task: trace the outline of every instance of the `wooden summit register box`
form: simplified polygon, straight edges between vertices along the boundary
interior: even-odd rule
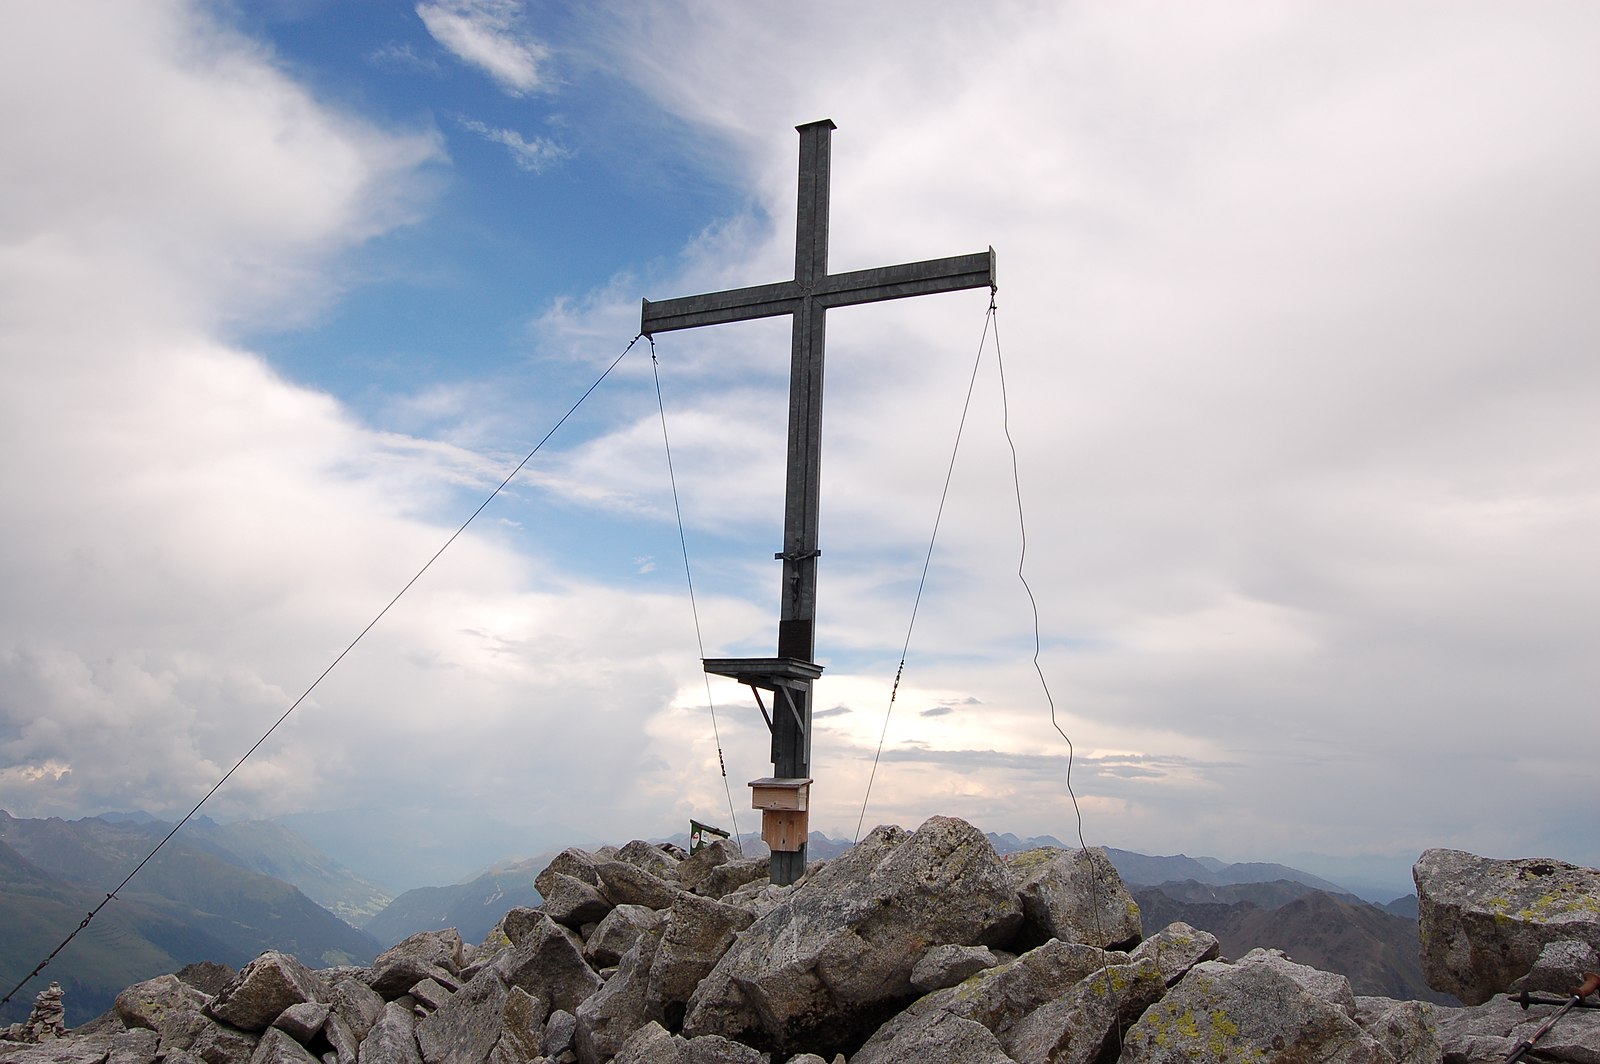
[[[753,808],[763,810],[762,829],[763,840],[773,852],[798,852],[805,844],[808,834],[808,806],[809,788],[812,778],[799,779],[765,778],[748,781],[752,791]]]
[[[804,870],[802,860],[809,829],[808,806],[811,777],[807,775],[810,750],[810,685],[823,673],[823,667],[812,662],[790,657],[702,659],[706,673],[731,678],[751,688],[758,706],[773,738],[772,759],[775,772],[787,774],[750,781],[753,807],[763,811],[762,838],[775,855],[795,855],[789,875],[780,885],[794,882]],[[763,690],[772,696],[771,713],[762,697]]]

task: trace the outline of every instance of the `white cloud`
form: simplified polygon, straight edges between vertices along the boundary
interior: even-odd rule
[[[0,552],[0,806],[17,815],[78,815],[137,806],[168,815],[186,812],[453,531],[432,515],[499,482],[502,465],[448,444],[371,430],[328,396],[289,383],[224,331],[240,316],[290,318],[325,295],[341,251],[404,220],[421,171],[439,152],[433,135],[378,130],[324,107],[194,4],[52,4],[8,11],[0,43],[0,90],[30,105],[0,110],[6,195],[0,203],[0,442],[12,455],[0,485],[10,516]],[[254,815],[382,801],[385,794],[428,806],[475,795],[572,823],[598,792],[564,778],[573,751],[604,746],[624,773],[652,763],[636,730],[616,727],[618,714],[668,697],[691,668],[658,653],[672,645],[693,661],[679,600],[593,587],[541,569],[514,524],[488,522],[464,536],[212,802],[215,815]],[[591,651],[610,644],[621,657],[601,665]]]
[[[0,84],[11,99],[32,101],[0,112],[8,142],[0,220],[11,295],[33,320],[75,321],[68,307],[45,303],[60,296],[83,305],[75,287],[114,277],[116,284],[98,284],[96,318],[105,316],[107,299],[125,300],[114,309],[218,320],[270,311],[277,316],[300,313],[296,304],[317,303],[329,278],[317,268],[337,245],[392,227],[413,215],[416,184],[389,180],[438,154],[432,135],[385,136],[318,107],[305,90],[263,61],[252,44],[213,24],[190,18],[189,5],[169,0],[140,7],[137,18],[123,8],[97,9],[107,32],[80,33],[81,27],[33,8],[10,12],[7,57]],[[38,99],[47,84],[54,96]]]
[[[1002,6],[980,25],[885,3],[858,33],[837,34],[828,12],[637,7],[620,26],[622,69],[711,142],[734,145],[726,171],[751,174],[775,229],[719,244],[718,287],[779,279],[791,252],[796,121],[834,118],[832,261],[836,270],[998,247],[1001,327],[1029,532],[1029,573],[1043,612],[1046,668],[1065,727],[1087,751],[1118,749],[1194,766],[1178,784],[1104,787],[1092,838],[1155,849],[1206,846],[1233,855],[1286,845],[1346,852],[1507,844],[1594,861],[1593,841],[1492,811],[1510,720],[1533,708],[1553,731],[1581,729],[1600,602],[1588,545],[1600,532],[1597,423],[1599,311],[1580,286],[1599,264],[1600,213],[1584,190],[1600,177],[1600,156],[1581,103],[1600,89],[1585,50],[1596,16],[1576,6],[1530,21],[1490,4],[1444,15],[1422,4],[1387,10],[1381,29],[1360,9],[1252,8],[1151,21],[1142,8]],[[820,647],[893,671],[981,322],[982,294],[830,313]],[[1035,752],[1058,744],[1031,669],[1027,603],[1016,581],[1016,510],[992,361],[985,367],[912,648],[908,679],[982,697],[984,713],[895,717],[889,744]],[[992,814],[1006,830],[1063,833],[1057,784],[1009,779],[998,765],[929,760],[877,784],[890,812]],[[784,383],[749,373],[750,353],[788,344],[745,325],[661,338],[662,358],[704,374],[708,391],[668,415],[729,410],[753,424],[780,418]],[[875,722],[818,757],[817,822],[842,823],[860,749],[876,744]],[[769,456],[733,448],[742,424],[697,448],[726,462],[706,484],[773,485]],[[576,458],[595,497],[628,481],[604,458],[635,432],[627,429]],[[1578,760],[1549,749],[1541,784],[1581,788]],[[690,503],[685,515],[710,530],[747,506]],[[882,709],[841,697],[836,668],[819,696],[881,718]]]
[[[522,4],[517,0],[439,0],[439,2],[417,4],[416,13],[437,42],[464,62],[483,70],[511,95],[520,96],[539,88],[544,84],[539,66],[548,53],[543,45],[517,28],[522,16]]]
[[[369,52],[366,57],[367,61],[378,68],[429,73],[439,73],[440,64],[433,58],[419,55],[410,44],[391,41]]]
[[[558,144],[547,139],[535,137],[531,142],[513,130],[489,126],[483,122],[462,117],[457,120],[462,127],[494,143],[500,144],[508,149],[515,163],[519,168],[532,173],[539,173],[548,166],[568,156],[569,152]]]

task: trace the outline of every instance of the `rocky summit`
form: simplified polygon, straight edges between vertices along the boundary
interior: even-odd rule
[[[913,832],[883,826],[834,861],[818,862],[793,886],[772,886],[764,859],[744,859],[721,840],[695,853],[641,842],[594,852],[565,850],[538,876],[542,907],[511,909],[481,944],[465,943],[454,929],[415,934],[362,967],[311,968],[283,952],[266,952],[234,974],[199,967],[127,987],[110,1013],[74,1031],[61,1030],[59,988],[41,993],[37,1019],[0,1033],[0,1064],[892,1064],[1237,1064],[1472,1064],[1502,1061],[1590,971],[1600,967],[1600,873],[1550,860],[1489,861],[1456,851],[1430,850],[1416,864],[1425,968],[1431,985],[1468,1003],[1461,1008],[1353,994],[1348,980],[1263,948],[1226,960],[1213,936],[1182,923],[1143,928],[1137,905],[1102,851],[1043,848],[1001,858],[984,835],[962,820],[934,817]],[[1600,1010],[1572,1009],[1540,1039],[1535,1059],[1600,1064]]]

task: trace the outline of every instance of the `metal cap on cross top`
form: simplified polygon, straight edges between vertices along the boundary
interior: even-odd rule
[[[777,657],[704,660],[706,672],[731,677],[751,687],[772,734],[773,777],[752,782],[754,807],[763,809],[763,835],[772,849],[772,882],[786,886],[804,874],[810,782],[812,684],[823,671],[814,661],[818,520],[826,311],[831,308],[930,294],[996,286],[996,262],[993,247],[978,253],[835,274],[827,269],[833,121],[825,119],[800,126],[795,276],[788,281],[642,304],[640,331],[643,335],[788,314],[793,318],[783,550],[776,555],[783,563]],[[760,804],[785,791],[797,794],[799,808],[775,808]],[[764,690],[773,694],[773,711],[769,714],[759,694]]]

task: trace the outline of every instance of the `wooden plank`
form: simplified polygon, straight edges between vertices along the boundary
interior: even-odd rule
[[[808,813],[804,811],[769,811],[763,811],[762,834],[763,840],[773,852],[774,856],[782,854],[792,861],[797,854],[803,854],[808,834]]]
[[[780,811],[803,811],[807,809],[807,795],[805,790],[752,788],[752,809]]]
[[[811,681],[821,677],[824,667],[807,660],[784,657],[767,658],[702,658],[703,670],[708,673],[734,679],[738,682],[768,690],[774,690],[780,686],[803,690]]]
[[[828,275],[829,228],[831,189],[831,135],[836,127],[830,119],[796,127],[801,136],[798,175],[795,282],[803,288],[809,288]]]
[[[648,336],[662,332],[755,319],[794,313],[802,296],[800,288],[793,280],[776,283],[653,302],[644,299],[641,312],[641,332]]]
[[[995,255],[992,248],[984,252],[830,275],[814,289],[813,296],[824,308],[844,306],[916,296],[996,286],[996,268]]]
[[[766,810],[789,811],[804,811],[808,808],[809,790],[812,781],[808,778],[797,779],[767,778],[748,782],[752,792],[752,808]]]
[[[992,249],[983,252],[824,276],[809,292],[795,280],[659,301],[642,300],[641,331],[644,335],[797,313],[802,300],[813,298],[822,309],[996,286],[996,257]]]

